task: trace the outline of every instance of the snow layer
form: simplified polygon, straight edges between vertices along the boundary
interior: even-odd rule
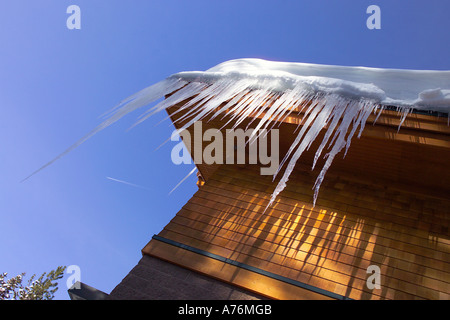
[[[224,62],[204,72],[185,72],[176,74],[182,78],[189,79],[200,78],[211,81],[220,77],[239,78],[245,77],[250,78],[256,77],[260,79],[272,80],[274,86],[281,91],[291,88],[293,84],[301,82],[313,90],[330,93],[337,93],[343,96],[352,97],[362,97],[377,100],[378,104],[413,107],[417,109],[438,111],[448,113],[450,109],[450,71],[420,70],[392,69],[341,66],[268,61],[260,59],[237,59]]]
[[[254,132],[262,132],[257,129],[270,129],[298,108],[302,114],[302,125],[288,152],[282,161],[274,178],[284,170],[269,202],[268,207],[275,201],[279,193],[283,191],[290,176],[303,152],[309,148],[322,130],[327,130],[315,154],[314,167],[325,149],[329,151],[323,156],[326,160],[315,182],[313,202],[315,206],[321,184],[335,156],[343,150],[345,156],[355,133],[359,137],[363,131],[365,123],[370,114],[375,113],[379,115],[385,106],[396,106],[401,114],[401,124],[412,109],[429,110],[450,113],[450,71],[428,71],[366,68],[265,61],[258,59],[239,59],[225,62],[203,72],[198,71],[177,73],[158,83],[146,88],[124,100],[111,110],[107,119],[57,157],[36,171],[32,175],[46,167],[69,152],[100,131],[111,125],[132,111],[149,105],[156,100],[169,94],[168,98],[149,108],[139,119],[136,124],[141,123],[154,114],[181,102],[186,101],[177,112],[186,112],[177,122],[187,120],[180,131],[209,116],[213,118],[225,114],[229,116],[228,122],[236,127],[251,115],[265,115],[258,119]]]

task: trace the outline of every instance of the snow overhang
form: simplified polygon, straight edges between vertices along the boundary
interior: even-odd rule
[[[330,94],[334,93],[349,98],[363,98],[370,99],[387,106],[394,106],[413,107],[419,110],[426,110],[446,113],[450,112],[450,71],[393,69],[343,66],[326,65],[302,63],[277,62],[258,59],[237,59],[224,62],[203,72],[183,72],[173,75],[189,81],[200,81],[212,83],[220,79],[228,78],[234,81],[245,79],[249,82],[254,82],[255,88],[262,87],[269,87],[275,91],[281,91],[290,90],[294,87],[303,84],[306,90]]]
[[[173,75],[160,82],[142,90],[124,100],[111,110],[107,119],[57,157],[36,171],[32,175],[49,165],[78,146],[91,137],[133,111],[149,105],[160,98],[167,97],[162,102],[148,108],[135,124],[139,124],[154,114],[166,110],[179,132],[190,127],[198,121],[216,119],[226,116],[232,129],[251,123],[257,130],[269,130],[278,124],[296,124],[300,129],[293,132],[282,141],[288,145],[288,149],[275,175],[281,177],[271,199],[271,204],[284,188],[291,172],[302,155],[308,151],[313,144],[317,147],[313,167],[318,159],[325,159],[314,186],[314,203],[323,179],[335,156],[340,153],[346,154],[353,137],[360,137],[364,134],[371,134],[379,138],[407,141],[449,149],[450,71],[382,69],[265,61],[258,59],[239,59],[225,62],[205,71],[182,72]],[[432,114],[446,117],[430,117],[425,114]],[[370,123],[376,126],[366,126]]]

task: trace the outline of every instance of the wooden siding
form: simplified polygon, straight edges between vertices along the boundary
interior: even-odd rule
[[[450,200],[433,198],[424,196],[420,197],[420,207],[417,203],[417,195],[335,176],[327,178],[321,190],[321,195],[315,208],[311,206],[311,175],[306,172],[297,172],[274,206],[263,213],[273,188],[270,177],[260,176],[256,167],[222,166],[178,213],[159,235],[191,246],[354,299],[450,299],[450,243],[448,235]],[[378,265],[381,269],[381,289],[369,290],[366,285],[368,265]],[[234,284],[233,275],[238,271],[225,268],[222,275],[215,275]],[[152,240],[147,247],[143,249],[144,253],[155,254],[154,247],[166,246]],[[289,296],[285,294],[273,298],[306,298],[302,294]],[[179,252],[162,258],[178,262]],[[200,265],[210,258],[196,257],[195,265]],[[245,288],[271,296],[250,284]]]
[[[398,133],[399,116],[393,111],[385,111],[373,127],[369,119],[361,139],[354,138],[346,158],[335,159],[322,184],[316,206],[312,207],[313,185],[321,166],[311,172],[315,145],[301,157],[284,190],[278,197],[275,204],[264,212],[276,184],[270,176],[261,176],[257,165],[197,165],[206,182],[158,235],[162,237],[240,262],[293,280],[353,299],[450,299],[450,171],[448,164],[450,157],[449,131],[446,119],[422,115],[410,115]],[[143,254],[151,255],[274,299],[324,299],[328,297],[164,243],[152,239],[143,250]],[[289,116],[280,127],[281,158],[291,143],[299,118]],[[381,268],[381,289],[370,290],[366,285],[367,269],[371,264]],[[221,128],[225,122],[214,120],[204,124],[205,128]]]

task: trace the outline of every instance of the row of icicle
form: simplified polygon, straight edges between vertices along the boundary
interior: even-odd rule
[[[31,174],[28,178],[51,164],[80,145],[94,135],[130,113],[170,94],[167,98],[144,112],[135,124],[139,124],[155,114],[177,104],[188,101],[175,112],[185,112],[176,122],[186,121],[178,131],[180,132],[197,121],[201,121],[207,117],[211,120],[220,115],[229,117],[227,123],[232,123],[234,129],[250,117],[254,120],[260,118],[255,127],[254,134],[260,129],[271,130],[275,125],[280,123],[293,112],[303,113],[300,130],[279,166],[274,178],[285,168],[282,176],[273,192],[267,207],[271,206],[280,192],[284,189],[297,161],[315,140],[322,130],[326,129],[325,134],[315,154],[312,170],[325,149],[329,150],[324,156],[326,160],[313,186],[314,190],[313,204],[315,205],[321,184],[336,155],[344,149],[346,154],[355,133],[360,137],[367,119],[373,113],[380,115],[384,107],[380,105],[376,101],[362,98],[351,98],[338,95],[313,92],[300,83],[280,92],[276,90],[268,84],[262,85],[258,79],[237,79],[220,78],[213,81],[186,81],[182,77],[172,76],[135,94],[124,100],[109,112],[109,116],[98,126],[54,159]],[[399,107],[402,123],[412,109],[408,107]]]

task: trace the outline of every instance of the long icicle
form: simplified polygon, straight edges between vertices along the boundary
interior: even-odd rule
[[[251,116],[253,121],[261,116],[255,128],[264,130],[266,134],[298,108],[303,112],[303,117],[298,126],[299,131],[273,178],[287,165],[281,178],[273,192],[267,208],[273,204],[279,193],[283,191],[298,160],[304,152],[309,149],[322,130],[326,129],[325,134],[316,152],[312,168],[313,170],[326,145],[332,149],[325,155],[326,161],[313,186],[314,192],[313,204],[315,205],[320,187],[326,173],[336,155],[345,148],[344,157],[350,146],[351,140],[357,129],[360,128],[358,135],[360,137],[367,119],[371,113],[378,111],[377,120],[383,109],[375,100],[347,98],[334,93],[326,93],[312,90],[303,83],[294,83],[291,88],[287,88],[282,92],[277,91],[270,81],[263,80],[262,82],[255,78],[242,78],[233,80],[226,78],[218,78],[213,81],[204,81],[200,79],[186,80],[179,76],[171,76],[165,80],[144,89],[124,100],[111,110],[108,118],[62,153],[24,179],[25,180],[40,171],[71,151],[100,131],[111,125],[129,113],[147,105],[160,98],[169,95],[168,97],[143,113],[133,126],[143,122],[151,116],[184,101],[184,103],[175,113],[188,111],[178,119],[177,123],[186,122],[176,131],[180,132],[196,122],[208,118],[213,119],[220,115],[229,117],[225,126],[231,122],[234,128]],[[400,126],[411,111],[411,107],[398,107],[401,114]],[[258,135],[258,130],[254,130],[254,134]]]

